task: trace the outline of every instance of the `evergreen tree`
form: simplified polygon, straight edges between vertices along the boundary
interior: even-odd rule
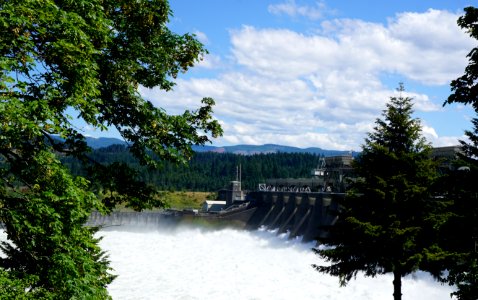
[[[176,190],[216,191],[228,186],[231,180],[236,179],[236,169],[237,165],[242,165],[242,188],[248,190],[256,190],[259,183],[263,183],[268,178],[306,178],[310,176],[310,171],[318,165],[320,156],[308,153],[275,153],[248,155],[243,155],[228,153],[197,152],[186,165],[179,165],[168,162],[163,162],[163,167],[159,170],[151,170],[140,165],[134,158],[126,146],[115,145],[94,150],[88,155],[90,159],[103,164],[117,164],[112,169],[118,169],[117,173],[121,173],[117,163],[124,164],[131,168],[136,170],[137,177],[161,190],[171,189]],[[73,174],[85,176],[86,171],[77,160],[71,157],[60,157],[61,161],[70,168]],[[111,181],[111,177],[105,176],[101,181],[102,186],[98,186],[99,189],[118,185],[118,189],[123,190],[126,183],[119,180]],[[165,181],[169,181],[166,187]]]
[[[441,206],[438,199],[431,196],[431,189],[437,177],[436,164],[429,156],[431,148],[421,135],[421,126],[419,120],[412,118],[412,99],[403,96],[403,85],[399,85],[399,97],[392,97],[382,115],[384,119],[377,119],[374,131],[368,135],[362,148],[362,153],[354,163],[355,172],[359,178],[352,184],[352,188],[343,201],[338,221],[330,230],[330,236],[319,241],[329,246],[314,251],[332,264],[328,266],[313,266],[319,271],[340,277],[340,285],[344,285],[360,271],[364,272],[365,276],[373,276],[393,272],[394,300],[401,299],[401,278],[417,270],[428,261],[436,259],[441,250],[436,243],[436,227],[443,222],[438,211]]]

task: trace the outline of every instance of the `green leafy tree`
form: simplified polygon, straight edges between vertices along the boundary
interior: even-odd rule
[[[192,34],[179,35],[171,32],[166,25],[171,14],[168,2],[164,0],[5,0],[0,3],[0,221],[4,224],[8,239],[0,244],[4,255],[0,259],[0,299],[109,299],[106,287],[113,279],[107,258],[98,246],[98,239],[94,237],[95,229],[82,226],[92,210],[107,211],[120,202],[131,199],[127,205],[139,210],[163,204],[150,195],[155,191],[146,187],[136,180],[127,180],[135,173],[126,169],[126,165],[105,166],[90,160],[83,134],[71,121],[79,117],[89,126],[101,131],[113,126],[129,144],[130,149],[141,164],[156,167],[164,160],[180,163],[188,161],[193,152],[190,146],[205,143],[222,132],[218,122],[212,119],[213,100],[207,97],[202,100],[203,106],[195,111],[186,111],[180,115],[169,115],[162,109],[155,107],[138,93],[138,86],[171,90],[179,73],[187,71],[207,52]],[[59,162],[59,157],[72,156],[89,165],[88,177],[75,177]],[[113,195],[101,202],[91,191],[94,181],[109,185]]]
[[[454,201],[453,210],[454,216],[447,225],[448,232],[444,233],[444,245],[457,255],[447,265],[449,271],[448,282],[457,286],[456,296],[460,299],[477,299],[478,291],[478,200],[478,190],[476,184],[476,178],[478,178],[478,118],[472,118],[473,130],[464,131],[469,141],[460,141],[464,154],[461,158],[468,167],[463,170],[458,170],[448,175],[450,188],[447,194]],[[465,74],[450,83],[452,92],[444,104],[459,103],[471,105],[478,115],[478,47],[474,47],[468,54],[469,63],[465,70]],[[466,7],[464,15],[459,18],[457,22],[460,27],[468,32],[472,38],[478,39],[478,8],[472,7]]]
[[[400,96],[391,98],[382,115],[384,119],[377,119],[374,131],[369,134],[362,148],[362,153],[354,162],[355,172],[359,178],[352,184],[352,188],[341,204],[338,222],[330,228],[330,237],[319,240],[327,246],[314,251],[331,264],[327,266],[313,266],[319,271],[339,277],[341,285],[345,285],[360,272],[372,277],[380,274],[393,273],[394,299],[401,299],[401,278],[417,270],[428,261],[436,259],[442,252],[436,243],[436,228],[444,221],[438,211],[443,204],[431,195],[432,187],[437,177],[436,164],[429,156],[431,149],[421,134],[421,126],[418,119],[412,119],[412,98],[402,96],[404,89],[400,84]]]
[[[469,60],[469,64],[465,69],[465,74],[450,83],[452,92],[444,104],[458,103],[471,104],[478,113],[478,47],[476,47],[471,50],[467,56]],[[457,22],[459,26],[467,31],[472,38],[478,39],[478,8],[472,7],[464,8],[465,14],[459,18]]]

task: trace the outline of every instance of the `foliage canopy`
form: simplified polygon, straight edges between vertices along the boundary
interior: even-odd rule
[[[473,129],[464,131],[468,141],[460,141],[463,152],[463,163],[468,167],[463,170],[452,173],[446,178],[450,187],[447,196],[455,202],[451,211],[455,214],[446,227],[447,231],[443,235],[445,239],[444,246],[457,254],[451,262],[447,262],[447,266],[450,271],[447,279],[450,284],[456,285],[458,289],[454,294],[461,300],[476,299],[478,292],[478,193],[476,182],[478,175],[478,118],[474,117],[472,121]],[[452,92],[444,104],[459,103],[471,105],[478,115],[478,47],[474,47],[468,54],[469,63],[463,75],[451,82]],[[472,7],[466,7],[464,15],[459,18],[457,22],[460,27],[468,32],[473,39],[478,39],[478,8]],[[460,232],[459,236],[455,232]]]
[[[135,191],[134,186],[139,182],[124,180],[130,173],[124,169],[113,168],[93,163],[86,155],[88,151],[81,129],[75,127],[72,120],[79,117],[89,126],[101,131],[113,126],[129,144],[131,150],[141,163],[155,168],[158,162],[149,155],[179,163],[187,161],[192,155],[191,145],[208,143],[210,136],[216,137],[222,133],[219,123],[212,119],[213,100],[207,97],[202,100],[203,106],[195,111],[186,111],[181,115],[170,115],[141,97],[137,90],[140,85],[149,88],[156,87],[168,91],[174,86],[174,78],[194,65],[207,52],[192,34],[177,35],[168,29],[167,23],[171,13],[167,0],[7,0],[0,3],[0,221],[4,223],[8,241],[0,245],[6,256],[0,259],[0,289],[6,298],[82,298],[100,299],[109,298],[105,287],[114,278],[110,274],[107,259],[98,246],[98,239],[93,236],[95,229],[82,227],[90,212],[95,209],[105,211]],[[130,186],[118,192],[124,196],[108,200],[108,207],[89,191],[91,182],[81,177],[73,177],[58,160],[57,155],[74,156],[91,165],[89,179],[123,180]],[[149,193],[133,194],[134,203],[130,206],[139,209],[160,205],[161,201],[147,201]]]
[[[470,104],[474,107],[475,111],[478,111],[478,47],[476,47],[471,50],[467,56],[469,60],[469,64],[465,69],[465,74],[451,82],[451,88],[452,92],[446,101],[445,104],[457,103]],[[465,14],[459,18],[457,22],[459,26],[467,31],[471,37],[478,39],[478,8],[472,7],[465,7]]]

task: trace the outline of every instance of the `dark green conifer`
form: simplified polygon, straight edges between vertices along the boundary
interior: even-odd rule
[[[454,201],[452,211],[454,215],[447,224],[444,234],[444,246],[455,254],[454,259],[447,261],[445,268],[450,270],[447,280],[458,288],[455,294],[460,300],[474,300],[478,299],[478,214],[478,118],[472,119],[473,129],[465,131],[468,141],[461,141],[463,153],[462,159],[465,166],[450,173],[447,178],[448,182],[447,196]],[[473,107],[478,114],[478,47],[474,47],[468,54],[469,63],[463,75],[451,82],[452,92],[444,104],[462,103]],[[457,22],[460,27],[468,32],[472,38],[478,39],[478,8],[472,7],[466,7],[464,15],[459,18]]]
[[[436,229],[443,221],[439,213],[442,203],[430,193],[437,176],[436,163],[430,158],[431,148],[421,135],[421,126],[419,120],[412,118],[412,99],[403,95],[404,89],[401,83],[398,97],[392,97],[382,115],[384,119],[377,119],[374,131],[368,135],[363,146],[362,153],[354,162],[355,171],[359,179],[352,184],[352,188],[344,199],[337,224],[330,228],[330,236],[319,241],[329,246],[315,252],[331,264],[327,266],[313,266],[319,271],[339,277],[341,286],[345,284],[360,272],[373,277],[380,274],[393,273],[394,300],[401,299],[401,277],[416,271],[429,260],[436,259],[441,250],[436,243]]]

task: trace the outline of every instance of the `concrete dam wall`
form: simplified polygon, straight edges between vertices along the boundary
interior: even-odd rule
[[[104,215],[98,212],[93,212],[90,216],[88,222],[84,225],[89,226],[96,226],[107,227],[124,226],[140,228],[149,228],[153,229],[161,227],[170,227],[178,225],[181,220],[175,214],[163,211],[152,211],[134,212],[116,211],[106,215]]]
[[[114,212],[109,215],[103,215],[94,212],[86,225],[91,226],[125,226],[143,228],[163,228],[172,227],[182,224],[195,224],[230,225],[250,230],[255,230],[262,227],[284,233],[288,232],[291,238],[302,236],[302,241],[308,242],[326,234],[322,227],[334,224],[336,217],[334,213],[337,209],[337,200],[344,197],[344,193],[306,193],[257,191],[248,193],[248,201],[239,205],[233,206],[218,213],[195,213],[179,211],[133,212]]]
[[[308,242],[326,234],[323,227],[333,225],[337,219],[335,213],[339,205],[337,200],[344,197],[344,193],[321,193],[323,192],[311,193],[277,192],[252,192],[249,196],[257,208],[248,223],[247,228],[254,229],[264,226],[270,229],[277,229],[279,233],[289,232],[290,239],[301,235],[304,242]]]

